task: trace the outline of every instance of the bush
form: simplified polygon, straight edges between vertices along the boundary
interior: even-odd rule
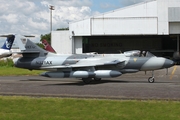
[[[3,66],[8,67],[13,67],[14,65],[13,60],[9,58],[5,59],[1,59],[0,62],[0,67],[5,67]]]

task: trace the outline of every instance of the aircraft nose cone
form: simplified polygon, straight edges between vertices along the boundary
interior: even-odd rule
[[[173,66],[175,64],[174,61],[167,59],[166,59],[164,64],[164,68],[168,68]]]

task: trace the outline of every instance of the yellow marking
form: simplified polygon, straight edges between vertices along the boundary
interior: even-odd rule
[[[138,61],[137,60],[137,58],[134,58],[134,62]]]
[[[177,68],[177,66],[174,66],[174,68],[171,74],[170,79],[171,81],[172,79],[174,74]]]

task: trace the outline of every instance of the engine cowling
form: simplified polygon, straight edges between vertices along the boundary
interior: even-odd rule
[[[174,52],[173,57],[174,60],[180,61],[180,52]]]

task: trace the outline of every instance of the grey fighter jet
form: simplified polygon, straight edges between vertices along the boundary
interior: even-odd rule
[[[22,52],[22,56],[21,58],[17,58],[13,60],[16,67],[32,70],[48,70],[40,75],[47,77],[58,78],[82,78],[83,82],[85,83],[89,83],[93,80],[100,81],[102,77],[103,78],[109,78],[121,76],[122,74],[129,73],[134,73],[140,71],[152,71],[171,67],[175,64],[174,63],[173,61],[162,57],[157,57],[153,55],[149,52],[144,53],[137,50],[138,51],[132,51],[126,52],[122,54],[67,54],[56,54],[42,49],[35,44],[31,41],[27,40],[24,51],[23,49]],[[151,83],[155,82],[154,81],[154,76],[152,73],[152,77],[147,80]],[[145,54],[143,55],[140,54]]]

